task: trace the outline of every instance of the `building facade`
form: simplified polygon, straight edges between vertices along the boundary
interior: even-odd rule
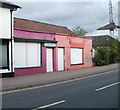
[[[82,68],[88,67],[92,67],[92,57],[91,53],[92,47],[92,39],[83,37],[71,36],[72,32],[66,27],[59,26],[32,21],[23,19],[15,18],[14,21],[15,26],[14,31],[14,66],[15,70],[14,75],[17,76],[32,74],[38,74],[56,71],[60,71],[67,70]]]
[[[57,46],[57,55],[56,55],[58,60],[57,61],[58,69],[57,67],[58,72],[62,67],[62,70],[68,70],[81,68],[90,67],[92,66],[92,59],[91,55],[92,45],[92,40],[90,38],[80,37],[74,36],[60,35],[56,35],[56,40],[58,41]],[[61,66],[62,65],[64,66]]]
[[[19,8],[20,8],[19,6],[5,2],[0,1],[0,24],[1,22],[0,27],[0,76],[2,76],[2,74],[5,75],[13,75],[14,73],[13,52],[13,30],[14,32],[13,25],[13,11],[16,11],[18,7]]]
[[[101,35],[97,36],[90,36],[91,39],[92,37],[92,44],[93,46],[99,43],[111,40],[115,40],[115,38],[114,38],[109,35]]]

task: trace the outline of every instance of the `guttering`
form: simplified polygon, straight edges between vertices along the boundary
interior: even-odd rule
[[[12,3],[4,1],[0,1],[0,7],[10,9],[14,11],[18,10],[17,9],[17,8],[21,8],[21,7]]]

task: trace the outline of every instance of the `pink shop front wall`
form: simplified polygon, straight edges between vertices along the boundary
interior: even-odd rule
[[[55,35],[54,34],[44,33],[38,32],[28,31],[15,29],[14,32],[15,38],[20,38],[31,39],[35,39],[48,40],[54,40],[55,39]]]

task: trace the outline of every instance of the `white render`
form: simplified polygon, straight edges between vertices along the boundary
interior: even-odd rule
[[[7,40],[11,39],[11,16],[10,9],[0,7],[0,41],[2,39],[6,39]],[[7,69],[0,69],[0,73],[10,73],[11,71],[11,41],[9,41],[9,47],[8,45],[9,49],[9,55],[8,53],[9,57],[9,64],[8,67],[9,65],[9,70]]]
[[[108,35],[114,38],[118,38],[118,29],[114,31],[115,32],[110,34],[110,31],[108,30],[98,30],[91,33],[86,34],[86,36],[99,36]]]
[[[3,0],[2,2],[1,0],[2,5],[0,7],[0,46],[4,49],[2,49],[0,49],[1,56],[0,58],[3,58],[0,61],[3,61],[1,62],[0,63],[0,74],[3,73],[13,73],[14,71],[14,37],[13,39],[14,33],[14,23],[13,12],[17,10],[17,8],[21,8],[20,7],[11,3],[9,3]],[[5,46],[6,44],[7,49],[5,49],[4,50]],[[6,56],[4,57],[4,54]],[[3,59],[5,58],[6,58],[7,59]]]
[[[6,39],[10,39],[11,35],[11,18],[10,9],[2,8],[0,8],[0,38]]]

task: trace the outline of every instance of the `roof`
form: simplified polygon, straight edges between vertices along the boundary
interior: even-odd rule
[[[5,0],[0,0],[0,7],[11,9],[14,11],[18,10],[17,9],[17,8],[21,8],[21,7],[10,2],[8,2]]]
[[[107,30],[114,31],[114,29],[119,28],[120,28],[120,26],[116,25],[115,25],[114,21],[113,23],[111,23],[97,29],[98,30]]]
[[[72,33],[72,31],[66,27],[54,25],[40,22],[30,20],[18,18],[14,18],[14,28],[17,29],[31,31],[40,32],[53,33],[62,34],[66,34],[71,35]]]
[[[113,37],[118,36],[118,31],[114,31],[114,35],[109,33],[111,32],[108,30],[98,30],[96,31],[95,31],[91,33],[86,34],[86,36],[103,36],[108,35]]]

